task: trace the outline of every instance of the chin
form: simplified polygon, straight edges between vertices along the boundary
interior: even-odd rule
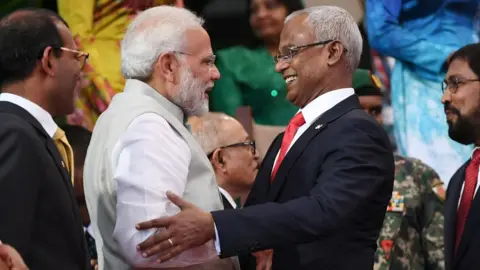
[[[449,125],[448,133],[449,137],[453,140],[461,144],[466,145],[474,144],[475,140],[471,134],[468,133],[470,132],[465,132],[463,131],[450,126]]]

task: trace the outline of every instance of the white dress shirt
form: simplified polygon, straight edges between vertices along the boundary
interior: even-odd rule
[[[87,231],[90,236],[91,237],[94,239],[94,235],[93,228],[91,225],[86,226],[88,227],[83,226],[83,230],[85,234]]]
[[[324,113],[339,103],[352,95],[356,94],[355,93],[353,88],[344,88],[340,89],[331,91],[319,96],[309,103],[303,108],[299,110],[303,115],[305,120],[305,124],[300,127],[297,131],[287,151],[290,150],[293,145],[304,132]],[[215,243],[215,247],[219,255],[221,252],[220,243],[217,229],[215,224],[215,232],[216,238]],[[280,150],[279,151],[276,157],[275,162],[272,167],[272,171],[275,166]]]
[[[212,241],[200,247],[188,250],[167,262],[157,263],[157,257],[143,258],[140,253],[135,247],[153,234],[156,230],[137,231],[135,227],[137,223],[160,217],[171,216],[179,213],[180,209],[168,200],[165,193],[169,190],[176,194],[182,195],[185,190],[190,161],[192,157],[189,146],[183,138],[173,130],[165,119],[155,113],[146,113],[134,119],[115,145],[112,152],[112,167],[116,184],[117,201],[116,206],[116,221],[113,236],[118,243],[123,254],[129,263],[136,267],[162,268],[169,267],[181,267],[205,262],[218,257]]]
[[[306,106],[298,111],[297,114],[301,112],[303,115],[305,120],[305,124],[298,128],[298,129],[286,153],[287,153],[302,134],[324,113],[332,108],[339,103],[352,95],[356,94],[355,93],[353,88],[345,88],[328,92],[324,94],[319,96],[306,105]],[[280,150],[278,151],[272,170],[275,166]]]
[[[479,173],[477,177],[477,182],[476,187],[474,193],[474,199],[475,197],[477,192],[480,185],[480,170],[479,168]],[[463,182],[461,190],[460,195],[457,206],[457,210],[460,205],[461,199],[463,194],[465,182]],[[480,150],[480,147],[475,147],[475,148],[472,153],[472,157],[470,158],[473,158],[473,154],[476,150]]]
[[[224,189],[219,186],[219,190],[221,194],[225,197],[232,207],[234,209],[238,208],[237,207],[237,205],[232,196]]]
[[[8,93],[0,93],[0,101],[6,101],[14,104],[24,109],[34,117],[41,125],[45,130],[49,136],[53,138],[54,135],[58,128],[57,124],[55,122],[50,114],[45,110],[38,105],[32,102],[31,101],[20,96]]]

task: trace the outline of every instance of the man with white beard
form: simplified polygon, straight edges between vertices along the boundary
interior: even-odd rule
[[[121,70],[127,80],[124,91],[113,98],[109,107],[100,117],[95,126],[85,161],[84,176],[85,194],[97,245],[99,269],[179,268],[188,269],[234,269],[238,266],[236,260],[220,261],[212,241],[194,249],[187,250],[171,261],[162,263],[155,258],[144,258],[137,248],[138,244],[161,230],[137,231],[135,224],[157,217],[174,215],[181,209],[170,203],[165,194],[169,189],[207,211],[223,209],[212,167],[202,149],[185,125],[188,116],[200,116],[208,111],[208,93],[220,75],[214,63],[215,57],[212,52],[209,36],[202,26],[203,21],[187,10],[168,6],[161,6],[147,10],[139,15],[128,28],[121,45]]]

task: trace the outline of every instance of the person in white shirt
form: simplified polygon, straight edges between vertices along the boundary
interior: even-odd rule
[[[137,245],[149,237],[158,233],[164,229],[154,229],[147,231],[137,231],[135,224],[156,217],[167,217],[177,213],[181,210],[167,200],[166,191],[173,190],[206,211],[218,210],[223,208],[213,170],[201,147],[189,131],[185,121],[190,116],[208,113],[208,93],[220,75],[214,63],[215,59],[208,34],[202,26],[203,20],[186,9],[160,5],[140,13],[129,26],[121,44],[121,70],[127,80],[124,90],[113,98],[108,108],[99,118],[95,125],[85,161],[84,174],[85,195],[96,242],[99,269],[113,269],[118,270],[135,268],[234,269],[235,265],[221,266],[212,240],[196,248],[187,250],[169,262],[160,262],[155,258],[145,258],[143,253],[137,250]]]
[[[210,112],[204,116],[197,118],[189,118],[192,128],[192,133],[204,150],[213,166],[225,209],[240,208],[244,203],[252,186],[258,170],[259,164],[259,157],[255,147],[255,142],[251,139],[242,125],[235,119],[223,113],[216,113]]]

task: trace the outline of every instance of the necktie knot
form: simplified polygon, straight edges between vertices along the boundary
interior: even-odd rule
[[[53,139],[56,140],[60,140],[64,138],[65,137],[65,133],[61,128],[57,128],[57,129],[54,135]]]
[[[473,154],[471,159],[471,163],[478,165],[480,165],[480,149],[476,149]]]
[[[306,123],[303,115],[301,111],[294,116],[290,122],[290,125],[295,125],[293,126],[299,127]]]

